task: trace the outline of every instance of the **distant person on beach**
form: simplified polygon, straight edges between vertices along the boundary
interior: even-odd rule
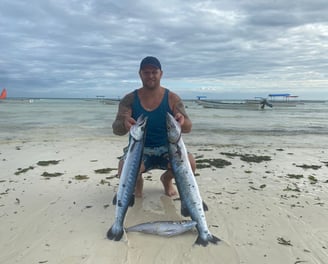
[[[142,87],[127,94],[120,102],[115,120],[112,125],[114,134],[119,135],[125,135],[136,122],[137,118],[142,114],[148,117],[144,152],[139,174],[136,185],[135,192],[135,197],[142,197],[143,183],[142,173],[146,172],[152,169],[161,169],[165,171],[160,178],[165,190],[165,194],[169,196],[175,196],[177,193],[172,181],[174,177],[169,163],[167,131],[166,124],[166,115],[168,111],[180,123],[183,133],[189,133],[192,127],[192,123],[187,114],[183,103],[178,95],[161,86],[160,82],[163,74],[162,68],[159,60],[155,57],[147,56],[140,62],[139,75],[142,82]],[[195,171],[196,165],[193,156],[189,152],[189,160],[193,171]],[[120,176],[124,162],[124,154],[118,165],[118,175]],[[124,148],[125,155],[128,148]]]

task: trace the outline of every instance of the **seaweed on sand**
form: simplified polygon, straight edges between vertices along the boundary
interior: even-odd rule
[[[259,163],[263,161],[270,161],[271,159],[271,157],[269,156],[260,156],[248,154],[244,154],[246,155],[242,155],[241,154],[240,159],[246,162],[254,162]]]
[[[104,179],[101,179],[100,184],[104,185],[107,184],[108,184],[108,186],[112,185],[109,183],[111,182]]]
[[[33,170],[35,168],[33,166],[29,166],[29,167],[22,169],[23,168],[18,168],[16,172],[13,174],[18,175],[24,173],[30,170]]]
[[[98,169],[93,171],[96,173],[101,174],[105,174],[109,173],[114,170],[115,170],[117,169],[109,168],[102,168],[104,169]]]
[[[266,184],[263,184],[258,187],[260,188],[257,188],[253,186],[249,186],[250,189],[255,190],[263,190],[266,186]]]
[[[288,178],[296,179],[300,179],[304,177],[302,174],[287,174]]]
[[[109,180],[116,178],[118,178],[118,175],[117,174],[112,176],[108,176],[104,179],[101,179],[100,184],[105,185],[103,184],[108,184],[109,187],[111,184]]]
[[[90,178],[86,175],[76,175],[74,178],[77,180],[86,180]]]
[[[48,160],[46,161],[40,161],[36,164],[39,166],[45,166],[52,165],[56,165],[61,161],[59,160]]]
[[[279,244],[285,245],[288,246],[292,246],[291,241],[289,240],[287,240],[282,237],[278,237],[277,239]]]
[[[218,159],[202,159],[196,160],[196,165],[197,169],[208,168],[212,167],[219,168],[223,168],[232,164],[232,163],[223,159],[216,158]]]
[[[213,151],[213,149],[211,148],[199,148],[198,151]]]
[[[296,185],[298,184],[293,183],[294,187],[295,188],[291,188],[289,184],[283,191],[288,191],[301,192],[300,188]]]
[[[304,169],[310,169],[317,170],[321,168],[323,166],[319,165],[310,165],[304,164],[302,165],[296,165],[296,167],[300,167]]]
[[[235,153],[237,152],[233,153],[225,152],[221,152],[220,154],[230,157],[238,157],[242,154]]]
[[[229,157],[240,157],[241,160],[247,162],[254,162],[259,163],[263,161],[270,161],[271,159],[271,157],[269,156],[260,156],[252,154],[241,154],[237,153],[221,152],[222,155],[225,155]]]
[[[308,177],[309,181],[310,179],[310,184],[315,184],[319,181],[318,180],[315,176],[311,175],[309,176]]]
[[[61,176],[64,174],[59,172],[52,173],[44,172],[41,176],[48,178],[57,177]]]

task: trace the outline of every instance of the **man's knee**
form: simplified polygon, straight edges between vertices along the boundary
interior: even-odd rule
[[[142,173],[146,172],[145,171],[145,166],[143,162],[142,162],[140,166],[139,172],[139,176],[137,177],[141,177]]]
[[[191,167],[193,172],[195,172],[196,168],[196,162],[192,154],[190,153],[188,153],[188,156]]]
[[[124,160],[122,159],[120,159],[118,165],[118,176],[120,177],[122,170],[124,162]]]
[[[122,158],[119,162],[118,167],[118,176],[120,177],[124,163],[124,161]],[[143,161],[140,166],[139,175],[140,178],[141,174],[145,172],[145,167]]]

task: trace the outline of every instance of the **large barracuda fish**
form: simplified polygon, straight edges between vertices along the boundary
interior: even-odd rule
[[[116,206],[115,215],[115,221],[111,228],[107,231],[107,237],[111,240],[119,241],[122,238],[124,231],[123,225],[128,206],[133,206],[134,202],[134,191],[142,159],[144,144],[145,132],[147,120],[147,117],[140,116],[137,120],[136,124],[131,127],[130,132],[130,141],[129,146],[121,173],[118,190],[116,195],[113,200],[113,204],[117,205]]]
[[[220,239],[210,233],[207,224],[204,211],[203,204],[198,187],[197,183],[195,178],[188,158],[188,154],[181,136],[181,127],[180,125],[171,114],[167,113],[167,129],[169,144],[169,155],[170,161],[181,200],[181,213],[185,216],[191,216],[191,219],[197,223],[196,227],[198,231],[198,237],[195,243],[203,246],[207,246],[209,242],[215,244],[219,243]]]
[[[126,228],[127,233],[128,232],[139,232],[169,237],[181,234],[190,230],[198,224],[194,221],[188,220],[183,220],[181,221],[157,221],[144,223],[133,226]]]

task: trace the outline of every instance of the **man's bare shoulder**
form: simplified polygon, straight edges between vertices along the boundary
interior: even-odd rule
[[[131,92],[127,94],[120,100],[120,107],[126,107],[130,108],[132,105],[134,98],[134,94],[135,93]]]
[[[175,115],[178,112],[182,114],[187,118],[189,118],[185,110],[185,107],[181,98],[175,93],[170,91],[169,94],[169,103],[172,110]]]
[[[181,101],[181,98],[175,93],[171,91],[169,91],[169,101],[172,106],[176,104]]]

